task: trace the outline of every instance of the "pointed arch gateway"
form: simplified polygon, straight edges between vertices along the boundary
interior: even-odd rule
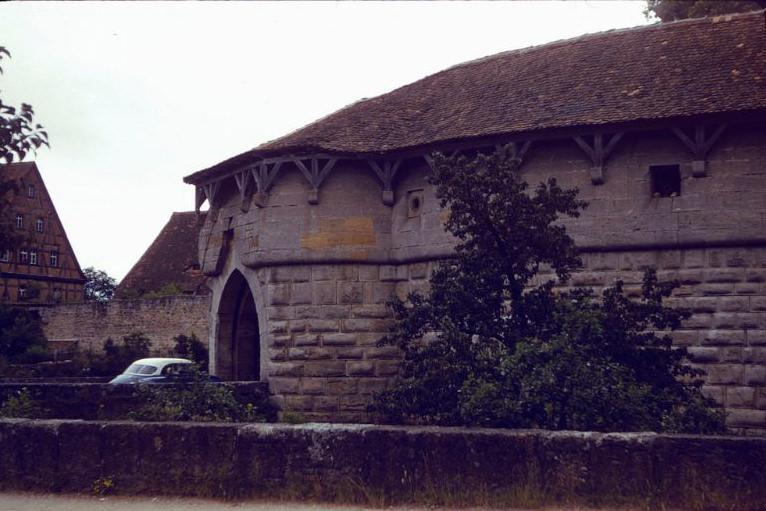
[[[222,293],[218,310],[218,326],[216,348],[216,371],[218,376],[226,380],[255,381],[260,380],[260,343],[258,318],[253,294],[247,281],[240,271],[234,271],[229,278]]]

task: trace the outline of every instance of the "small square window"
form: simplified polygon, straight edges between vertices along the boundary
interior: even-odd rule
[[[681,195],[681,186],[680,165],[656,165],[650,167],[650,173],[652,188],[652,197],[675,197]]]
[[[19,213],[17,213],[16,218],[16,227],[19,228],[23,228],[23,214]]]

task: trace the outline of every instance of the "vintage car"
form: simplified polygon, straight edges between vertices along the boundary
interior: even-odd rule
[[[194,377],[194,366],[191,360],[179,358],[146,358],[134,361],[123,373],[113,379],[108,383],[115,384],[127,384],[146,383],[150,384],[167,383],[179,383],[191,381]],[[204,373],[198,373],[206,379],[210,381],[220,381],[220,379],[214,376],[210,376]]]

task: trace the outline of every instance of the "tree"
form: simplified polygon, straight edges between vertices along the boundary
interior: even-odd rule
[[[40,319],[38,315],[23,308],[11,307],[0,304],[0,358],[5,358],[11,361],[16,361],[22,358],[25,353],[34,348],[40,350],[45,347],[47,340],[42,328]]]
[[[116,280],[108,275],[105,271],[100,270],[96,270],[92,267],[88,267],[83,270],[83,274],[86,280],[84,288],[85,300],[91,302],[96,302],[102,304],[109,302],[114,297],[116,286]]]
[[[653,15],[663,22],[677,21],[685,19],[753,11],[766,8],[766,0],[738,1],[714,0],[648,0],[644,13],[648,19]]]
[[[3,102],[0,96],[0,164],[23,160],[30,151],[34,152],[43,145],[48,146],[48,135],[42,126],[33,122],[34,111],[31,105],[23,103],[19,109]],[[0,210],[0,251],[13,248],[19,245],[23,238],[13,229],[9,211],[5,208]],[[17,185],[14,181],[4,180],[0,174],[0,199],[6,194],[17,192]],[[0,75],[3,71],[2,59],[11,56],[6,47],[0,46]]]
[[[22,103],[20,108],[5,104],[0,97],[0,163],[11,163],[15,160],[20,161],[24,159],[28,153],[34,152],[43,145],[49,146],[47,133],[40,124],[35,124],[33,120],[34,112],[32,105]],[[4,47],[0,46],[0,64],[5,57],[10,58],[10,52]],[[0,75],[3,71],[2,66],[0,66]]]
[[[451,425],[474,425],[500,427],[543,427],[548,429],[722,431],[722,415],[710,410],[711,402],[700,395],[698,372],[685,364],[685,350],[673,348],[667,332],[679,326],[689,313],[662,305],[674,286],[660,283],[651,271],[645,276],[642,300],[628,300],[620,282],[597,297],[588,289],[558,292],[555,285],[566,285],[571,271],[580,264],[575,244],[559,221],[561,217],[577,217],[587,203],[577,199],[577,190],[563,190],[552,178],[531,192],[519,175],[519,163],[512,146],[488,156],[448,158],[435,154],[433,182],[442,207],[449,210],[445,228],[457,238],[455,258],[444,262],[432,273],[428,294],[411,293],[405,302],[396,298],[391,303],[395,318],[394,330],[380,343],[398,346],[403,354],[400,380],[389,390],[377,395],[371,409],[386,420]],[[542,279],[542,267],[551,268],[550,279]]]

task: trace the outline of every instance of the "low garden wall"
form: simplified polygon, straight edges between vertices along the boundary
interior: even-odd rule
[[[529,505],[562,503],[657,508],[754,510],[766,508],[766,438],[676,436],[645,433],[621,434],[402,427],[363,425],[320,425],[99,422],[8,419],[0,421],[0,489],[76,492],[110,491],[121,494],[160,494],[234,498],[278,498],[387,505],[408,502],[439,505]]]

